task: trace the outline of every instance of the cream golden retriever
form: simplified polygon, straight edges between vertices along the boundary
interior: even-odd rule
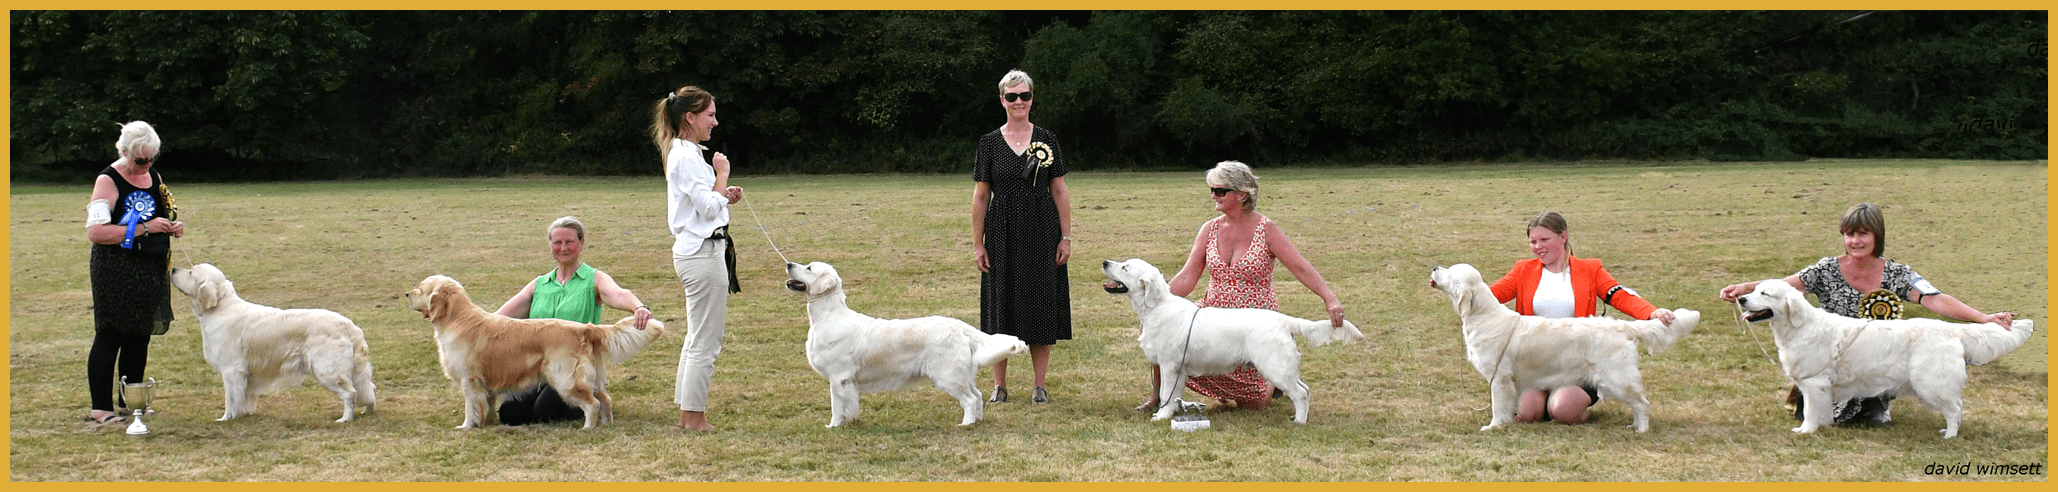
[[[515,319],[487,312],[472,303],[462,285],[448,276],[432,275],[406,294],[411,309],[419,311],[434,324],[440,362],[446,376],[457,384],[465,400],[464,421],[457,429],[466,429],[492,421],[499,393],[528,388],[540,383],[549,383],[565,401],[583,409],[586,429],[611,419],[611,400],[606,391],[606,365],[632,357],[665,331],[658,319],[649,319],[644,330],[635,329],[633,316],[611,325],[593,325],[557,319]]]
[[[1753,292],[1735,299],[1750,322],[1767,322],[1773,333],[1783,371],[1798,386],[1804,399],[1803,424],[1790,430],[1797,433],[1811,433],[1832,421],[1832,402],[1896,393],[1914,393],[1924,404],[1943,413],[1947,426],[1940,431],[1945,439],[1956,437],[1962,413],[1961,392],[1967,380],[1966,364],[1983,365],[2006,354],[2022,344],[2033,334],[2033,321],[2017,318],[2007,330],[1990,323],[1960,324],[1935,319],[1867,320],[1839,316],[1811,305],[1801,292],[1782,280],[1761,281]]]
[[[376,403],[371,362],[362,330],[349,319],[333,311],[321,309],[282,309],[247,302],[239,297],[234,286],[217,267],[204,262],[189,269],[173,269],[170,282],[191,299],[193,312],[200,319],[204,358],[222,378],[225,398],[224,413],[217,421],[231,420],[255,412],[256,397],[285,383],[300,385],[309,374],[341,399],[344,413],[337,423],[355,419],[355,407],[361,404],[368,413]]]
[[[1655,320],[1628,321],[1604,317],[1554,318],[1521,315],[1499,302],[1476,268],[1466,264],[1431,268],[1431,285],[1448,295],[1461,321],[1467,359],[1480,374],[1489,380],[1492,412],[1490,423],[1479,430],[1486,431],[1514,422],[1521,392],[1570,386],[1594,385],[1602,397],[1626,402],[1633,411],[1636,432],[1647,432],[1649,404],[1638,367],[1637,343],[1654,355],[1687,336],[1698,323],[1700,313],[1687,309],[1674,309],[1675,320],[1669,325]]]
[[[973,382],[979,368],[1027,351],[1027,346],[1015,336],[987,334],[958,319],[942,316],[895,320],[878,319],[849,309],[839,273],[827,263],[817,262],[805,265],[788,263],[788,289],[801,293],[805,298],[810,324],[806,346],[807,360],[816,372],[828,380],[832,415],[827,427],[838,427],[859,417],[859,393],[893,391],[913,380],[927,378],[940,390],[956,399],[964,411],[960,426],[973,424],[983,417],[983,397]]]
[[[1199,308],[1193,301],[1171,294],[1167,283],[1159,270],[1140,258],[1120,262],[1104,259],[1103,272],[1110,281],[1102,286],[1107,292],[1127,295],[1139,317],[1141,332],[1138,341],[1146,357],[1160,368],[1157,400],[1164,403],[1153,416],[1153,420],[1169,419],[1179,407],[1171,403],[1183,388],[1187,377],[1226,374],[1247,364],[1253,364],[1265,380],[1289,396],[1295,406],[1294,422],[1305,424],[1309,413],[1309,387],[1300,379],[1300,352],[1292,337],[1297,334],[1316,347],[1332,341],[1348,342],[1364,338],[1361,332],[1347,320],[1342,327],[1332,327],[1328,320],[1311,321],[1264,309]]]

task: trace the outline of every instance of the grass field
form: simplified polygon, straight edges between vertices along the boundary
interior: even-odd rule
[[[836,264],[855,310],[888,318],[941,314],[977,322],[978,275],[970,260],[968,176],[739,176],[752,205],[732,209],[745,292],[732,298],[726,345],[715,374],[710,419],[723,430],[705,435],[676,431],[671,389],[680,336],[670,335],[612,371],[615,423],[589,432],[568,425],[460,431],[461,399],[437,366],[431,328],[399,295],[427,274],[451,274],[490,310],[550,266],[542,228],[554,217],[578,214],[589,226],[586,259],[635,291],[672,327],[684,329],[683,297],[671,272],[661,178],[525,178],[180,185],[176,166],[165,168],[189,226],[172,259],[220,265],[246,300],[279,307],[332,309],[352,318],[367,332],[379,387],[378,411],[338,425],[339,403],[316,385],[264,395],[254,416],[220,423],[221,384],[200,356],[201,337],[185,296],[173,293],[180,320],[152,345],[149,374],[159,380],[155,434],[140,440],[78,422],[87,405],[83,365],[92,330],[82,218],[88,187],[15,186],[10,194],[10,479],[14,481],[181,480],[329,481],[333,480],[1114,481],[1694,481],[2047,480],[2047,475],[1926,476],[1929,463],[2045,463],[2047,459],[2047,164],[1940,161],[1816,161],[1772,164],[1442,166],[1376,169],[1261,169],[1261,211],[1276,220],[1333,285],[1367,341],[1304,349],[1303,374],[1314,392],[1310,423],[1293,424],[1291,405],[1214,417],[1215,430],[1186,434],[1127,410],[1148,392],[1134,314],[1124,299],[1100,291],[1099,259],[1139,257],[1175,271],[1199,224],[1212,216],[1200,173],[1076,173],[1069,177],[1077,242],[1070,275],[1076,337],[1055,348],[1048,405],[1018,402],[988,405],[984,422],[960,429],[955,402],[925,385],[863,398],[864,418],[853,426],[829,430],[826,385],[804,362],[805,312],[785,289],[779,259],[751,225],[751,207],[790,259]],[[1797,435],[1779,399],[1786,387],[1762,324],[1745,331],[1714,293],[1728,283],[1782,276],[1840,250],[1836,217],[1859,200],[1886,204],[1891,257],[1978,309],[2014,311],[2039,323],[2037,336],[1997,364],[1970,368],[1959,438],[1940,440],[1941,416],[1908,397],[1898,401],[1892,426]],[[1707,315],[1692,337],[1641,364],[1654,405],[1649,434],[1633,433],[1626,405],[1602,403],[1593,426],[1526,425],[1485,433],[1487,385],[1464,361],[1456,316],[1426,280],[1429,266],[1466,262],[1494,276],[1528,255],[1521,225],[1546,207],[1570,219],[1574,256],[1603,258],[1612,274],[1662,307],[1697,309]],[[1275,281],[1288,314],[1318,318],[1320,302],[1280,267]],[[1027,396],[1027,358],[1017,357],[1015,394]]]

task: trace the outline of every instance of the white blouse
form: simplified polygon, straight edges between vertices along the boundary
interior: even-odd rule
[[[716,179],[713,169],[705,160],[698,145],[683,139],[674,139],[666,166],[667,196],[667,214],[669,230],[675,239],[672,250],[675,255],[690,255],[696,253],[702,244],[715,229],[729,223],[728,202],[727,197],[713,189]]]
[[[1532,299],[1532,306],[1537,316],[1548,318],[1569,318],[1574,316],[1576,305],[1570,280],[1570,267],[1565,272],[1555,273],[1542,269],[1537,288]]]

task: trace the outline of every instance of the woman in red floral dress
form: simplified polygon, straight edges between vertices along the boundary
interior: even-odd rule
[[[1205,269],[1210,280],[1199,307],[1278,309],[1279,303],[1271,282],[1275,259],[1284,264],[1293,276],[1323,300],[1332,326],[1342,326],[1344,307],[1326,284],[1318,271],[1303,257],[1274,221],[1254,211],[1259,180],[1245,163],[1224,160],[1206,174],[1219,216],[1200,227],[1187,262],[1169,282],[1170,293],[1183,297],[1192,292]],[[1276,393],[1254,367],[1247,365],[1226,375],[1189,377],[1186,388],[1207,397],[1235,402],[1236,409],[1255,410],[1266,408]],[[1139,411],[1153,411],[1160,405],[1153,390],[1152,398],[1135,409]],[[1151,370],[1153,389],[1159,384],[1156,367]]]

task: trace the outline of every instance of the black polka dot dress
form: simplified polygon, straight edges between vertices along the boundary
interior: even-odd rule
[[[984,238],[990,269],[981,276],[981,328],[985,333],[1014,335],[1030,345],[1049,345],[1072,338],[1067,267],[1055,264],[1057,245],[1060,238],[1059,215],[1051,195],[1050,180],[1067,174],[1067,165],[1054,133],[1040,127],[1033,127],[1030,151],[1019,154],[1010,149],[998,128],[980,138],[975,159],[974,181],[989,183],[992,194],[985,217]],[[1047,154],[1049,163],[1040,176],[1024,172],[1031,169],[1033,155]]]

